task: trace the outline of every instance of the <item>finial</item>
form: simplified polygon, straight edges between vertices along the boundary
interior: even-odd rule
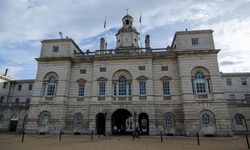
[[[128,12],[129,8],[127,8],[126,11],[126,12],[128,16]]]

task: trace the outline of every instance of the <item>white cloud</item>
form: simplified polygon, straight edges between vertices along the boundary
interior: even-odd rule
[[[0,66],[15,66],[19,69],[32,68],[31,70],[36,70],[36,63],[33,57],[38,57],[41,45],[40,40],[47,39],[59,38],[58,32],[62,31],[64,35],[74,39],[76,43],[80,45],[83,50],[88,49],[92,51],[99,48],[99,41],[100,37],[104,36],[104,29],[103,27],[105,16],[107,16],[107,36],[108,48],[115,48],[115,33],[114,29],[119,29],[122,25],[121,19],[125,15],[127,7],[129,10],[129,14],[134,17],[134,26],[139,30],[139,19],[140,11],[142,14],[142,25],[143,37],[147,34],[151,34],[151,45],[155,47],[165,47],[170,44],[175,32],[179,30],[192,29],[214,29],[215,46],[222,49],[219,55],[219,62],[226,64],[228,59],[233,60],[236,58],[234,62],[243,62],[237,64],[240,68],[233,64],[229,65],[221,65],[221,71],[249,71],[249,67],[245,64],[249,64],[245,54],[247,53],[247,38],[249,42],[249,27],[250,25],[248,15],[250,12],[249,8],[250,4],[250,0],[234,1],[221,0],[207,1],[194,0],[182,1],[158,0],[152,1],[148,0],[142,1],[138,0],[132,1],[122,0],[118,1],[112,0],[103,1],[93,0],[89,1],[75,0],[60,1],[56,0],[1,0],[0,5],[0,62],[9,61]],[[21,74],[20,76],[31,78],[27,75]],[[19,72],[12,76],[18,76]],[[29,67],[25,66],[30,63]],[[8,55],[7,57],[2,57]]]

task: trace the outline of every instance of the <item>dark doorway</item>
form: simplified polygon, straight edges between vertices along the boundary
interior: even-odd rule
[[[10,124],[10,128],[9,131],[11,132],[15,132],[17,127],[18,121],[15,121],[11,120]]]
[[[97,134],[100,135],[105,135],[106,122],[106,118],[105,114],[101,113],[98,113],[96,116],[96,122]]]
[[[112,115],[112,134],[115,135],[129,135],[133,133],[133,118],[131,114],[128,110],[124,109],[119,109],[115,111]],[[113,130],[114,126],[116,126],[118,130],[117,132]]]
[[[149,135],[149,122],[148,115],[145,113],[141,113],[139,116],[139,125],[141,129],[141,135]]]

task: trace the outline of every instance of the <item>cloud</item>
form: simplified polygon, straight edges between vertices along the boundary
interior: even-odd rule
[[[217,47],[222,49],[219,55],[219,60],[220,64],[229,60],[235,62],[239,62],[235,59],[241,59],[241,68],[249,71],[249,67],[246,65],[248,61],[246,55],[250,53],[246,51],[247,45],[247,39],[249,39],[250,23],[248,16],[250,12],[249,8],[250,6],[249,0],[235,1],[220,0],[210,1],[189,0],[187,1],[174,1],[158,0],[154,1],[146,0],[142,2],[139,0],[130,1],[124,0],[117,1],[113,0],[100,1],[96,0],[87,1],[77,0],[60,1],[56,0],[17,0],[13,1],[7,0],[1,0],[0,5],[0,61],[8,62],[0,65],[3,69],[8,66],[17,67],[18,69],[22,68],[24,72],[28,72],[26,68],[34,68],[30,70],[36,70],[36,64],[34,58],[39,56],[39,52],[41,48],[40,40],[59,38],[59,31],[63,32],[63,35],[73,39],[83,50],[89,49],[92,51],[99,49],[99,39],[106,33],[103,27],[105,16],[107,20],[106,39],[108,43],[108,48],[115,48],[116,44],[115,32],[123,25],[121,20],[124,15],[129,7],[129,14],[134,17],[134,25],[139,31],[140,27],[139,20],[140,13],[142,13],[142,42],[146,34],[151,34],[151,47],[165,47],[170,44],[176,31],[185,30],[185,28],[192,29],[214,29],[214,40]],[[221,65],[222,71],[232,71],[234,70]],[[23,73],[24,78],[32,77]],[[18,76],[19,72],[17,70],[14,76]]]

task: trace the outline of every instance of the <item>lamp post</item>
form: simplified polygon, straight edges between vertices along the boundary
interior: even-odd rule
[[[134,133],[134,137],[136,134],[136,117],[137,115],[135,111],[134,116],[135,128]]]

